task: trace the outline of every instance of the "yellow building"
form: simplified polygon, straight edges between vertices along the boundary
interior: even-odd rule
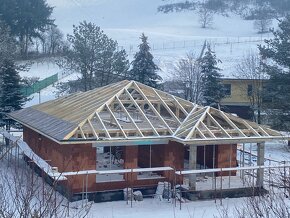
[[[258,90],[262,91],[261,90],[266,80],[248,79],[241,79],[226,78],[222,79],[226,93],[226,96],[222,99],[221,104],[222,106],[226,106],[226,107],[231,113],[235,113],[240,116],[247,119],[251,119],[253,115],[252,109],[254,105],[257,101],[257,94]]]

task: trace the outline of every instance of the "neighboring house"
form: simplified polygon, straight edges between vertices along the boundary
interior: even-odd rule
[[[253,110],[257,108],[257,104],[262,101],[261,96],[262,88],[266,82],[266,80],[244,79],[226,78],[222,78],[222,82],[224,85],[226,96],[222,100],[220,105],[225,106],[225,110],[228,112],[237,114],[238,116],[249,120],[253,119]]]
[[[258,99],[256,95],[261,95],[261,92],[258,93],[259,87],[265,86],[266,80],[241,79],[231,78],[223,78],[222,81],[226,94],[226,95],[221,101],[222,110],[226,111],[226,112],[235,114],[244,119],[253,120],[254,113],[253,109],[257,108]],[[186,87],[181,82],[173,81],[166,81],[164,84],[164,90],[169,93],[186,99]]]
[[[282,138],[281,134],[268,128],[223,112],[215,108],[199,106],[188,101],[137,82],[126,80],[86,92],[77,93],[14,112],[10,113],[9,116],[23,125],[23,138],[33,152],[44,160],[49,160],[48,164],[55,168],[65,179],[57,182],[59,191],[68,196],[80,197],[84,192],[89,193],[89,198],[97,201],[117,199],[121,199],[123,188],[132,187],[143,191],[156,189],[158,182],[169,181],[173,187],[177,183],[183,185],[186,172],[201,166],[205,168],[218,168],[211,176],[235,176],[235,179],[240,181],[240,176],[236,176],[237,159],[237,143],[257,143],[258,165],[264,165],[264,142],[269,140]],[[196,190],[197,181],[196,176],[189,176],[190,190]],[[258,187],[263,187],[263,172],[260,168],[256,181]],[[32,163],[31,157],[27,157],[28,162]],[[205,187],[198,191],[208,190]],[[38,171],[43,168],[39,167]]]

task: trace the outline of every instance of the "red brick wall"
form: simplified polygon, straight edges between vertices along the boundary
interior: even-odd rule
[[[92,146],[92,144],[71,144],[61,145],[49,139],[26,127],[23,127],[23,138],[26,143],[30,146],[33,151],[43,159],[47,161],[50,166],[54,167],[58,167],[59,172],[65,172],[96,169],[96,150]],[[82,187],[83,181],[82,176],[70,176],[67,182],[71,189]],[[93,186],[95,182],[95,175],[89,175],[88,178],[88,182],[89,188]]]
[[[169,144],[161,145],[152,145],[151,148],[151,166],[154,167],[171,167],[177,170],[183,170],[184,166],[184,145],[177,142],[171,141],[170,140]],[[138,155],[138,165],[141,167],[149,167],[150,165],[150,147],[148,146],[139,146],[138,149],[139,150]],[[173,181],[174,177],[173,173],[169,171],[165,171],[162,175],[168,179],[168,180]]]
[[[222,168],[237,167],[237,145],[235,144],[231,145],[220,145],[216,146],[216,168]],[[231,171],[231,175],[236,175],[236,171]],[[223,172],[222,175],[229,175],[229,172]],[[220,173],[217,174],[220,175]]]
[[[124,168],[127,169],[133,169],[138,168],[138,146],[126,146],[124,149]],[[128,181],[133,182],[131,181],[137,180],[137,173],[130,173],[125,175],[125,180]]]
[[[45,160],[47,160],[50,165],[54,167],[58,167],[59,172],[75,171],[96,169],[96,151],[91,144],[73,144],[61,145],[49,139],[26,127],[23,128],[23,138],[35,153]],[[152,167],[170,166],[178,170],[182,170],[184,165],[184,149],[182,144],[175,142],[169,142],[169,145],[152,145]],[[137,174],[133,174],[133,180],[131,174],[125,175],[125,181],[117,182],[96,183],[96,175],[88,175],[88,191],[95,191],[114,190],[124,188],[130,186],[134,187],[147,186],[152,186],[157,185],[158,181],[168,180],[173,181],[174,177],[174,172],[164,172],[165,179],[155,179],[137,180]],[[124,168],[137,168],[138,166],[145,167],[149,167],[149,146],[123,146],[124,163]],[[68,180],[64,183],[72,193],[82,192],[83,184],[86,180],[86,175],[78,175],[76,176],[67,176]]]

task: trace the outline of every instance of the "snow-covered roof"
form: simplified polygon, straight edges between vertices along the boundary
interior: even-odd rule
[[[219,110],[209,107],[204,107],[137,82],[124,80],[120,82],[112,84],[86,92],[77,93],[15,112],[11,113],[10,117],[24,125],[60,143],[82,143],[86,142],[100,144],[110,143],[133,144],[152,144],[169,140],[177,141],[182,143],[199,145],[206,144],[250,142],[260,142],[272,139],[283,138],[279,132],[272,130],[267,127],[258,125],[256,123],[245,120]]]

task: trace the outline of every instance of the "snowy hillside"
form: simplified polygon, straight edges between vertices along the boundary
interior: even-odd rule
[[[63,32],[68,33],[72,33],[72,24],[77,24],[81,21],[85,20],[93,22],[100,26],[109,35],[114,39],[118,41],[120,46],[126,49],[129,54],[130,60],[136,50],[139,43],[139,37],[142,32],[149,36],[149,40],[156,60],[162,70],[161,74],[164,79],[171,77],[171,72],[172,64],[187,53],[192,52],[198,54],[205,39],[215,42],[220,42],[216,46],[213,45],[218,57],[222,60],[221,66],[224,70],[223,74],[227,77],[231,76],[234,70],[234,66],[240,58],[250,50],[256,50],[257,44],[262,36],[257,34],[253,27],[253,21],[248,21],[242,20],[238,15],[233,15],[226,17],[219,15],[215,15],[214,19],[214,23],[211,28],[207,29],[200,28],[197,14],[191,11],[165,14],[157,12],[157,7],[165,2],[161,0],[68,0],[48,0],[48,3],[55,6],[53,17],[56,19],[56,23]],[[268,37],[267,34],[262,37]]]
[[[92,22],[100,26],[109,36],[118,41],[120,47],[125,48],[131,61],[134,54],[137,50],[140,42],[139,37],[143,31],[149,38],[149,40],[155,60],[161,70],[160,74],[165,81],[173,77],[172,72],[174,68],[174,64],[188,53],[192,53],[198,56],[205,39],[209,41],[218,58],[223,62],[220,65],[224,77],[231,77],[235,70],[235,66],[240,60],[245,55],[250,51],[254,52],[257,51],[257,44],[262,43],[262,39],[270,36],[270,34],[259,35],[253,27],[253,21],[242,20],[239,16],[233,14],[228,17],[217,15],[214,16],[214,22],[211,28],[205,29],[200,28],[198,20],[198,15],[192,11],[165,14],[157,12],[157,7],[165,2],[161,0],[52,0],[48,0],[49,5],[55,6],[53,16],[55,22],[62,31],[66,34],[71,33],[73,25],[85,20]],[[22,74],[22,76],[33,76],[37,75],[41,78],[52,75],[60,71],[56,65],[43,63],[39,64],[35,63],[30,71]],[[53,94],[46,99],[55,98]]]

